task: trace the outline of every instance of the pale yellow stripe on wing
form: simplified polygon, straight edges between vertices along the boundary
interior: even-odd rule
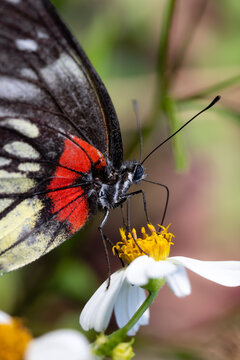
[[[23,174],[19,172],[9,172],[4,170],[0,170],[0,193],[4,194],[21,193],[27,192],[29,190],[34,187],[35,183],[36,182],[32,179],[28,178],[26,174]]]
[[[65,229],[63,229],[58,232],[58,234],[51,240],[55,240],[51,242],[50,245],[48,244],[47,243],[48,247],[46,253],[49,252],[56,247],[65,241],[68,237],[67,233]],[[42,233],[38,235],[37,240],[37,241],[44,242],[45,240],[45,235]]]
[[[32,230],[34,227],[38,218],[41,208],[42,210],[43,204],[39,199],[35,198],[36,199],[27,199],[23,201],[18,205],[0,221],[0,253],[6,249],[14,245],[14,243],[28,232]]]
[[[3,198],[4,199],[0,199],[0,212],[3,212],[7,207],[11,205],[14,201],[13,199]]]
[[[51,239],[51,235],[47,233],[42,233],[36,234],[25,241],[18,244],[18,245],[1,256],[0,257],[0,274],[6,272],[11,271],[28,264],[32,262],[51,250],[66,240],[67,236],[65,230],[63,230],[52,240],[54,240],[51,245],[52,246],[48,246]]]
[[[50,240],[50,235],[41,234],[40,239],[38,235],[33,238],[30,235],[31,243],[28,238],[25,241],[21,242],[10,250],[4,254],[0,256],[0,274],[14,270],[27,264],[37,259],[42,256]]]

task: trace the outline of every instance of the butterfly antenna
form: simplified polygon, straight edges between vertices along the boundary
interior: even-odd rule
[[[138,101],[134,99],[133,102],[132,100],[134,110],[136,117],[138,130],[140,143],[140,158],[139,162],[141,163],[142,161],[143,145],[143,141],[141,125],[141,121],[139,111]]]
[[[152,150],[144,159],[141,163],[142,164],[157,150],[164,144],[177,134],[179,132],[192,121],[201,114],[212,107],[213,106],[220,100],[220,96],[216,96],[212,102],[209,105],[194,116],[182,126],[180,128],[167,138],[161,143]]]

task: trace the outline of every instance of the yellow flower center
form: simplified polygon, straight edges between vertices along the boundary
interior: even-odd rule
[[[118,256],[125,262],[129,264],[130,263],[139,256],[148,255],[157,261],[161,260],[165,260],[169,255],[170,251],[170,246],[174,243],[170,240],[175,236],[173,234],[168,232],[169,224],[166,228],[162,226],[158,225],[161,230],[157,232],[153,225],[147,224],[148,228],[150,231],[150,235],[147,234],[145,229],[143,226],[141,230],[142,237],[138,239],[136,231],[133,227],[132,232],[129,232],[127,237],[125,230],[121,228],[120,233],[122,241],[117,243],[113,248],[114,256],[117,249]]]
[[[0,323],[0,360],[24,360],[24,355],[27,345],[32,338],[30,333],[22,324],[20,320],[13,318],[10,323]]]

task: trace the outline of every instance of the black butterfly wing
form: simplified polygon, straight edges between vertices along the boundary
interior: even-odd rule
[[[84,189],[73,187],[76,177],[81,178],[81,172],[87,171],[90,166],[86,152],[91,151],[90,159],[92,163],[97,162],[101,156],[98,150],[111,159],[115,167],[120,167],[122,160],[122,144],[118,121],[113,106],[105,88],[83,51],[56,13],[52,5],[46,0],[0,0],[0,137],[1,141],[0,160],[0,269],[5,272],[27,264],[50,250],[66,239],[86,222],[90,211]]]

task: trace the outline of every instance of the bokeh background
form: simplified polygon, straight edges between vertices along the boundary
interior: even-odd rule
[[[221,101],[213,108],[202,115],[153,155],[145,164],[149,179],[166,184],[170,190],[170,200],[165,224],[172,223],[171,229],[175,236],[175,244],[171,254],[188,256],[205,260],[239,260],[240,250],[240,185],[240,48],[239,44],[240,2],[235,1],[185,0],[99,0],[53,0],[54,4],[86,52],[107,87],[118,114],[124,142],[125,158],[139,158],[139,140],[132,100],[137,98],[144,137],[144,155],[205,106],[219,93],[222,97]],[[23,317],[35,336],[60,327],[68,327],[80,330],[78,320],[81,309],[97,287],[107,277],[107,264],[97,227],[103,217],[99,214],[79,233],[48,255],[23,269],[4,275],[0,280],[0,308],[11,314]],[[240,289],[222,287],[189,273],[192,285],[192,295],[183,299],[176,298],[167,287],[163,288],[151,309],[150,325],[140,330],[135,343],[136,359],[240,359]],[[161,221],[166,195],[161,187],[148,184],[143,186],[146,193],[148,210],[152,223],[156,224]],[[115,209],[105,228],[105,233],[115,242],[119,240],[118,228],[122,225],[121,212]],[[131,203],[131,223],[138,229],[146,223],[141,200],[135,197]],[[120,267],[109,251],[112,271]],[[88,334],[89,340],[94,340],[94,332]],[[109,331],[115,329],[114,318]]]

